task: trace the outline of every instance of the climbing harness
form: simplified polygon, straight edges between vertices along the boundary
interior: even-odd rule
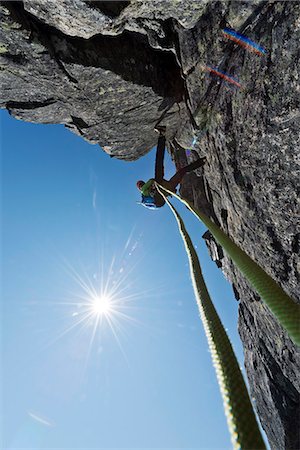
[[[189,258],[190,272],[193,285],[194,291],[205,332],[207,338],[221,393],[226,417],[232,443],[234,450],[248,450],[253,449],[260,450],[266,448],[257,423],[248,392],[233,349],[229,339],[216,310],[212,302],[203,277],[199,260],[193,244],[180,215],[157,185],[157,189],[164,198],[174,215]]]
[[[220,227],[213,222],[202,212],[192,206],[190,202],[178,196],[176,193],[172,192],[156,183],[157,189],[162,188],[165,192],[170,193],[179,200],[201,221],[205,224],[216,240],[222,247],[259,295],[264,303],[265,303],[281,325],[287,332],[292,341],[300,347],[300,307],[284,291],[266,272],[239,247],[234,243],[232,239],[223,232]]]

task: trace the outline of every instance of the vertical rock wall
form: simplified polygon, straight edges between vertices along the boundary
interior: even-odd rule
[[[288,2],[277,2],[257,7],[247,25],[241,29],[268,50],[267,56],[261,58],[222,40],[216,28],[222,19],[214,14],[208,21],[210,25],[217,21],[212,37],[212,27],[200,20],[193,30],[179,32],[182,64],[187,67],[186,80],[193,109],[196,113],[196,121],[204,131],[196,145],[197,151],[207,155],[208,163],[205,167],[202,190],[192,187],[193,202],[201,208],[206,200],[213,208],[212,216],[230,236],[273,276],[294,299],[299,301],[299,188],[300,172],[299,159],[300,141],[299,126],[300,122],[299,47],[300,38],[299,17],[299,4]],[[243,342],[247,374],[253,398],[263,426],[273,449],[296,449],[300,448],[299,433],[300,414],[299,407],[299,353],[291,341],[234,266],[208,233],[206,239],[212,255],[234,287],[235,294],[239,301],[239,331]],[[238,77],[243,89],[234,89],[210,76],[199,76],[200,68],[204,58],[208,61],[206,43],[214,38],[215,44],[209,59],[211,65]],[[200,42],[193,53],[185,51],[192,39],[196,42]],[[186,137],[183,132],[180,137],[184,146]]]
[[[183,184],[181,192],[201,208],[274,277],[295,300],[299,301],[299,182],[300,176],[299,153],[300,89],[299,80],[300,2],[246,1],[166,1],[96,2],[77,0],[27,0],[23,2],[1,2],[0,55],[0,105],[18,119],[43,123],[61,123],[92,143],[98,143],[109,155],[128,160],[137,159],[155,145],[154,126],[158,123],[167,124],[169,149],[177,163],[183,164],[199,155],[208,157],[203,173],[191,174]],[[206,233],[205,238],[213,258],[231,282],[240,305],[239,331],[244,345],[245,361],[252,397],[272,448],[278,450],[299,449],[299,354],[285,333],[210,235]],[[225,27],[231,27],[245,34],[267,49],[267,56],[260,57],[226,40],[220,31]],[[238,78],[244,88],[238,89],[202,70],[206,65],[215,67]],[[185,150],[190,148],[195,126],[198,130],[194,151],[188,156]]]

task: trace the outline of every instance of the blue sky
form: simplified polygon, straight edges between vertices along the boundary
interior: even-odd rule
[[[168,449],[227,449],[231,447],[220,395],[207,344],[194,297],[189,274],[187,258],[172,214],[166,206],[158,211],[149,211],[138,205],[139,194],[135,186],[136,179],[147,179],[153,176],[155,150],[134,163],[109,158],[97,145],[89,144],[60,125],[38,125],[18,121],[1,111],[2,184],[2,357],[3,379],[2,406],[3,448],[8,449]],[[237,332],[237,304],[229,285],[209,258],[201,236],[206,229],[178,204],[199,254],[210,293],[242,363],[242,351]],[[104,283],[108,293],[115,289],[115,311],[110,319],[112,327],[105,318],[96,326],[95,316],[84,319],[91,289],[99,292]],[[174,165],[168,159],[166,176],[173,174]]]

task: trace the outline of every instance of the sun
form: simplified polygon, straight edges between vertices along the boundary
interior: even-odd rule
[[[98,316],[107,315],[112,312],[112,300],[109,296],[105,295],[101,295],[94,298],[93,297],[92,306],[92,312]]]
[[[58,303],[68,308],[68,313],[72,318],[72,323],[61,331],[56,340],[61,338],[73,330],[77,330],[76,334],[81,335],[86,333],[87,339],[87,351],[86,362],[90,356],[93,349],[111,333],[126,361],[127,357],[122,345],[121,338],[126,332],[127,325],[143,326],[141,322],[135,317],[141,309],[134,303],[153,295],[153,289],[136,291],[137,279],[132,277],[140,262],[136,258],[130,258],[138,247],[142,234],[132,243],[133,229],[122,251],[112,256],[111,260],[105,258],[104,249],[101,258],[97,258],[99,262],[97,266],[92,266],[93,273],[88,274],[85,268],[81,267],[79,272],[68,261],[64,260],[63,265],[65,270],[79,288],[71,292],[72,298]]]

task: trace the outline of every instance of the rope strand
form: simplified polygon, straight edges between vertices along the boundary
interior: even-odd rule
[[[180,197],[175,193],[163,187],[156,183],[157,188],[161,189],[175,197],[179,200],[201,221],[206,225],[216,240],[222,247],[260,296],[262,300],[268,307],[280,324],[287,332],[292,341],[300,347],[300,307],[284,291],[266,272],[239,247],[234,243],[232,239],[228,236],[208,217],[202,212],[193,207],[190,202]]]
[[[262,450],[266,448],[257,423],[245,383],[230,341],[212,302],[203,277],[199,260],[191,239],[179,214],[175,208],[169,201],[161,190],[157,187],[159,192],[164,198],[174,215],[177,221],[179,230],[185,246],[189,261],[191,277],[200,315],[208,342],[222,397],[225,413],[233,447],[234,450]]]

